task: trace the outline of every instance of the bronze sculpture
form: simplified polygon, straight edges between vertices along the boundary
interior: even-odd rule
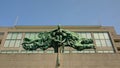
[[[48,32],[40,32],[38,35],[38,37],[39,39],[32,40],[28,38],[24,38],[22,45],[25,50],[29,50],[30,51],[35,50],[39,48],[43,50],[45,50],[51,47],[55,48],[54,49],[54,52],[57,53],[58,53],[58,48],[60,48],[60,53],[63,53],[64,51],[64,47],[67,46],[71,47],[80,51],[85,49],[89,49],[91,48],[95,49],[94,45],[93,44],[93,40],[91,39],[80,38],[78,34],[73,32],[71,32],[67,30],[61,29],[59,25],[58,24],[58,28],[52,31]]]

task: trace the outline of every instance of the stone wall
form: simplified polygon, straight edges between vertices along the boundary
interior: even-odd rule
[[[120,66],[120,54],[59,54],[59,60],[60,66],[58,67],[56,66],[57,60],[56,62],[57,58],[57,54],[0,54],[0,68],[119,68]]]

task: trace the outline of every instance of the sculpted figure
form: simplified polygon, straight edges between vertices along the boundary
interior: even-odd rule
[[[58,53],[58,48],[60,48],[60,52],[64,52],[64,47],[67,46],[74,48],[80,51],[81,50],[86,49],[95,48],[93,44],[93,40],[92,39],[88,39],[80,38],[78,34],[73,32],[69,32],[71,31],[61,29],[59,25],[58,24],[58,28],[52,31],[48,32],[40,32],[38,35],[38,39],[36,39],[32,40],[28,38],[24,38],[22,45],[25,50],[35,50],[39,48],[43,50],[45,50],[51,47],[55,48],[54,49],[54,52],[57,53]]]

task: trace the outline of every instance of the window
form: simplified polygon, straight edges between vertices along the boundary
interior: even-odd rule
[[[25,33],[25,38],[34,39],[38,38],[38,34],[40,33],[37,32],[29,32]]]
[[[97,53],[114,53],[114,51],[97,51]]]
[[[70,53],[70,51],[69,50],[65,50],[64,53]]]
[[[99,32],[97,33],[92,34],[94,35],[95,42],[97,47],[112,47],[112,45],[111,41],[107,32],[100,32],[102,33]]]
[[[54,50],[47,50],[46,53],[54,53]]]
[[[44,53],[44,51],[42,50],[30,51],[23,50],[19,53]],[[50,51],[50,53],[51,53],[51,52]]]
[[[91,33],[87,32],[80,32],[78,33],[81,38],[92,38],[91,35]]]
[[[78,33],[81,39],[82,38],[92,39],[92,33],[90,32],[80,32]],[[85,49],[81,51],[73,50],[70,52],[74,53],[95,53],[95,50],[93,49]]]
[[[95,53],[96,52],[96,53],[114,53],[114,51],[113,51],[112,43],[110,39],[109,34],[108,32],[80,32],[78,33],[81,38],[88,38],[89,39],[89,38],[92,38],[93,39],[96,46],[95,46],[96,47],[96,51],[94,49],[90,49],[90,50],[89,49],[85,49],[81,51],[73,50],[71,51],[72,53]],[[107,51],[107,49],[109,50]],[[92,35],[93,35],[93,36]],[[96,52],[97,51],[97,52]]]
[[[82,38],[93,39],[96,46],[94,47],[96,47],[96,51],[93,49],[85,49],[81,51],[78,51],[74,49],[67,47],[69,48],[65,47],[64,52],[65,53],[114,53],[111,40],[108,32],[80,32],[78,33],[81,39]],[[22,42],[23,33],[17,32],[9,32],[7,35],[4,45],[4,47],[20,47],[20,46]],[[20,54],[21,53],[54,53],[54,49],[48,49],[45,51],[41,50],[31,51],[21,50]],[[26,32],[25,34],[25,38],[28,38],[33,40],[38,38],[38,36],[39,32]],[[10,51],[1,51],[1,53],[13,53],[13,52],[9,50]],[[106,48],[109,50],[104,49]]]
[[[7,54],[14,53],[19,53],[19,51],[17,50],[2,50],[1,53],[9,53]]]
[[[19,47],[21,43],[22,37],[22,33],[18,32],[12,32],[8,33],[8,34],[4,44],[4,47]]]
[[[75,50],[71,52],[74,53],[95,53],[95,51],[93,50],[88,50],[78,51]]]
[[[114,53],[111,40],[110,39],[109,34],[106,32],[97,32],[93,33],[94,38],[97,49],[97,53]],[[109,51],[105,50],[107,49],[111,51]],[[101,49],[99,49],[100,47]],[[105,47],[106,49],[104,49]],[[100,50],[102,49],[102,51]],[[111,48],[112,48],[112,49],[111,50]]]

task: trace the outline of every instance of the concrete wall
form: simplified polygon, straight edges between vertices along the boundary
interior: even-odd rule
[[[119,68],[120,66],[120,54],[60,54],[59,56],[60,60],[59,58],[60,66],[58,68]],[[57,68],[56,66],[56,64],[57,54],[0,54],[0,68]]]

